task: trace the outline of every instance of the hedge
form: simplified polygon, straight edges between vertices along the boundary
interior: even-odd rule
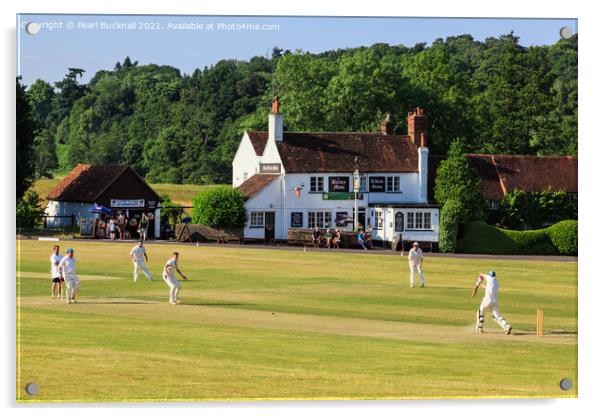
[[[465,225],[462,237],[462,251],[467,253],[484,254],[516,254],[539,255],[556,255],[560,254],[577,255],[577,221],[566,220],[545,229],[518,231],[501,229],[482,222],[471,222]]]
[[[572,255],[578,255],[578,222],[575,220],[564,220],[566,221],[561,221],[551,226],[547,230],[551,241],[561,254]]]

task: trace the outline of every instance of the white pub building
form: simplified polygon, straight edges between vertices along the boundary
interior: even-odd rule
[[[408,135],[395,135],[393,124],[388,117],[381,123],[381,131],[377,133],[357,132],[286,132],[278,98],[274,99],[267,132],[245,131],[233,160],[233,186],[243,191],[248,218],[244,230],[245,239],[267,239],[286,240],[290,229],[314,228],[353,231],[360,224],[372,232],[372,241],[391,242],[396,234],[403,233],[403,239],[428,243],[438,243],[439,208],[427,201],[428,163],[429,151],[427,145],[428,119],[423,109],[419,108],[408,114]],[[354,193],[354,172],[359,174],[359,189]]]

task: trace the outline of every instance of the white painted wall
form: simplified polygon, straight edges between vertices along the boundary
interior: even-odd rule
[[[244,234],[245,238],[253,238],[264,239],[264,228],[250,228],[250,215],[252,211],[260,211],[264,212],[269,211],[275,212],[275,239],[287,239],[287,229],[282,230],[282,209],[281,186],[281,179],[275,179],[262,190],[245,202],[245,207],[247,211],[247,221],[244,228]]]
[[[79,226],[79,218],[95,218],[96,214],[91,213],[88,211],[96,205],[92,203],[62,202],[49,200],[45,209],[45,215],[50,216],[66,216],[75,215],[75,225]],[[58,228],[71,225],[71,218],[47,218],[47,228]]]
[[[397,232],[395,230],[395,215],[399,212],[404,213],[404,223],[403,240],[408,241],[433,242],[438,242],[439,226],[439,208],[382,208],[378,207],[374,209],[374,219],[372,220],[373,228],[372,238],[378,240],[391,242]],[[431,230],[411,230],[407,229],[407,222],[408,212],[431,212]],[[374,228],[376,216],[379,211],[383,211],[384,217],[383,228],[379,229]]]
[[[259,171],[260,157],[257,156],[247,132],[245,132],[242,138],[232,163],[233,167],[233,172],[232,181],[233,187],[237,187],[249,178]],[[245,177],[245,172],[246,174],[246,180]]]

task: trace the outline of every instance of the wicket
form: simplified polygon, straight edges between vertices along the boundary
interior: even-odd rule
[[[537,310],[536,331],[536,335],[539,336],[543,336],[544,330],[544,311],[542,308],[538,308]]]

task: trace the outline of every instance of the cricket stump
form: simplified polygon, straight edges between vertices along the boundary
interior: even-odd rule
[[[537,309],[536,330],[536,335],[539,337],[543,336],[544,330],[544,311],[541,307]]]

